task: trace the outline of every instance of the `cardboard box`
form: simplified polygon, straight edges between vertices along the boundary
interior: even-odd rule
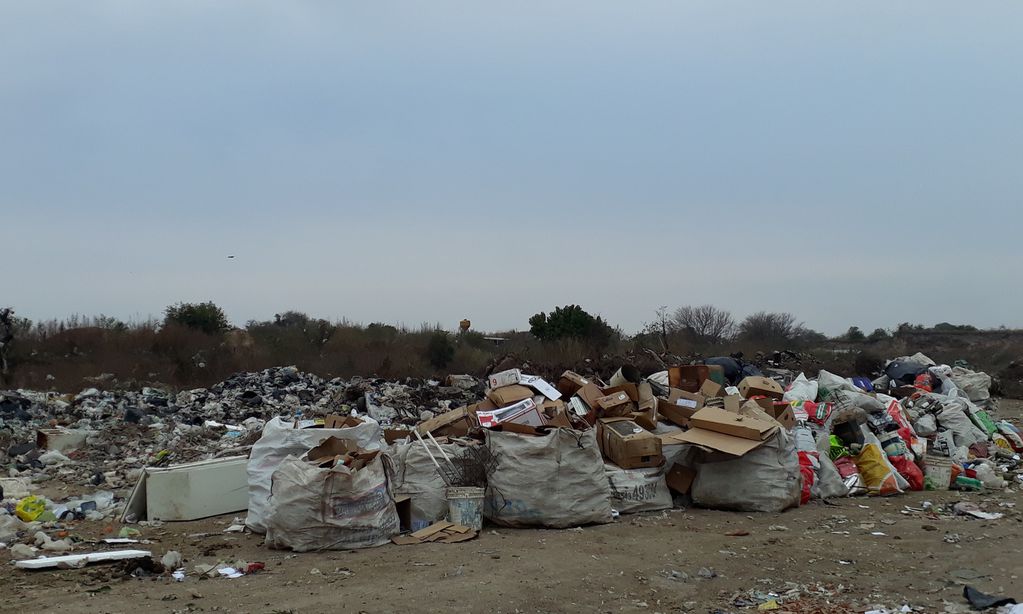
[[[658,403],[658,413],[663,417],[674,424],[685,427],[689,426],[692,415],[704,406],[704,397],[698,393],[690,393],[683,390],[671,388],[667,399],[660,399]]]
[[[661,438],[645,430],[628,418],[605,418],[598,421],[598,431],[597,435],[601,450],[606,457],[621,468],[628,469],[659,466],[663,462]]]
[[[700,386],[699,392],[705,397],[720,397],[725,395],[724,386],[708,379]]]
[[[708,380],[709,374],[709,368],[705,365],[683,365],[681,366],[669,367],[668,371],[670,387],[677,388],[694,393],[699,391],[704,381]]]
[[[456,433],[463,430],[467,433],[470,428],[475,425],[475,413],[468,407],[461,407],[436,416],[419,424],[416,428],[420,435],[424,436],[428,433],[432,433],[436,434],[447,427],[453,427]]]
[[[790,403],[774,401],[774,399],[765,397],[754,400],[766,413],[777,421],[787,430],[791,430],[796,425],[796,420],[793,407]]]
[[[679,464],[674,464],[665,476],[668,488],[673,491],[679,494],[687,494],[689,491],[696,476],[696,470]]]
[[[566,403],[560,400],[554,401],[548,400],[539,405],[540,412],[544,417],[547,425],[567,428],[571,428],[572,426],[568,416]]]
[[[738,395],[728,395],[723,397],[725,410],[734,413],[739,413],[743,399]]]
[[[510,406],[491,411],[477,412],[476,416],[481,426],[485,428],[491,428],[499,424],[512,423],[529,426],[542,426],[546,423],[532,398],[528,398]]]
[[[499,407],[506,407],[520,402],[523,400],[532,398],[533,394],[532,390],[525,386],[515,384],[492,389],[488,391],[487,396],[491,400]]]
[[[639,391],[637,385],[629,382],[611,387],[604,388],[603,391],[605,396],[620,392],[626,393],[632,402],[638,403],[640,399]]]
[[[781,400],[784,395],[784,391],[780,385],[772,379],[760,376],[749,376],[740,381],[738,388],[740,393],[743,397],[748,399],[753,396],[765,396]]]
[[[765,440],[773,434],[778,427],[771,423],[746,417],[739,414],[713,407],[705,407],[698,411],[689,419],[692,427],[738,437],[759,441]]]
[[[598,398],[596,402],[600,412],[606,417],[615,417],[628,415],[636,409],[635,405],[625,392],[617,392]]]
[[[488,387],[494,389],[517,384],[520,382],[521,373],[519,369],[511,369],[508,370],[492,374],[488,377]]]
[[[596,410],[600,408],[597,404],[597,400],[606,395],[603,392],[596,384],[591,383],[583,386],[577,391],[576,395],[585,402],[587,406],[592,410]]]
[[[652,431],[656,430],[657,426],[656,418],[651,418],[648,412],[633,412],[627,416],[640,426],[648,431]]]
[[[568,370],[563,373],[559,379],[557,385],[558,390],[566,397],[570,397],[576,393],[582,387],[593,382],[573,371]]]
[[[324,418],[323,427],[327,429],[336,429],[352,427],[356,426],[364,422],[361,418],[349,416],[329,415]]]
[[[552,401],[560,399],[562,395],[557,389],[542,378],[534,375],[528,375],[522,374],[519,383],[532,388]]]

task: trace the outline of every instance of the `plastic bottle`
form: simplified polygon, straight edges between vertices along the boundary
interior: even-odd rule
[[[967,491],[983,491],[983,484],[980,480],[963,476],[956,477],[954,484],[958,490]]]

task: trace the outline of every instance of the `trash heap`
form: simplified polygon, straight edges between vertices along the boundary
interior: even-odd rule
[[[1019,487],[1023,438],[1017,425],[996,418],[990,377],[962,366],[939,365],[920,354],[888,361],[883,376],[873,381],[820,371],[814,378],[778,369],[765,373],[722,357],[646,375],[626,364],[608,379],[567,371],[551,382],[515,368],[491,374],[485,381],[459,374],[440,381],[324,380],[289,367],[236,375],[214,387],[171,394],[155,388],[123,393],[88,390],[73,397],[24,391],[0,392],[0,410],[10,477],[3,480],[0,541],[17,544],[25,557],[74,549],[74,544],[33,539],[35,532],[65,523],[119,517],[125,523],[178,521],[246,511],[245,530],[264,535],[268,546],[299,551],[369,547],[388,543],[460,542],[477,535],[484,520],[500,526],[562,528],[611,522],[619,515],[689,505],[728,510],[778,512],[819,499],[864,495],[889,496],[912,490],[986,490]],[[52,478],[100,488],[95,494],[66,501],[50,500],[37,493]],[[121,498],[108,491],[120,488],[131,489]]]

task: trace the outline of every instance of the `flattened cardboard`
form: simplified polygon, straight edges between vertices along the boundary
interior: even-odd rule
[[[323,427],[327,429],[336,429],[352,427],[356,426],[364,422],[361,418],[350,416],[329,415],[324,418]]]
[[[521,371],[518,369],[511,369],[492,374],[488,378],[488,384],[489,388],[494,389],[514,385],[519,383],[521,375]]]
[[[672,439],[682,443],[690,443],[711,450],[723,452],[730,455],[740,457],[764,444],[765,441],[751,440],[706,430],[701,428],[691,428],[690,430],[672,435]]]
[[[487,394],[488,398],[494,402],[499,407],[504,407],[515,404],[523,400],[532,398],[534,392],[529,388],[519,384],[516,384],[490,389]]]
[[[524,374],[520,376],[520,384],[531,387],[552,401],[560,399],[562,395],[557,389],[541,377],[533,375],[526,375]]]
[[[685,427],[690,426],[690,420],[698,410],[672,403],[663,399],[659,399],[657,405],[657,412],[666,420],[672,424],[681,427]]]
[[[573,371],[568,370],[563,373],[559,379],[557,385],[558,390],[566,397],[570,397],[575,394],[582,387],[593,382]]]
[[[674,464],[665,476],[668,488],[673,491],[679,494],[687,494],[689,491],[696,476],[696,470],[679,464]]]
[[[740,394],[745,398],[749,399],[752,396],[765,396],[778,399],[782,399],[784,395],[782,387],[773,379],[761,376],[749,376],[740,381],[738,386]]]
[[[414,430],[400,429],[395,429],[387,428],[383,430],[384,439],[387,444],[392,444],[398,441],[401,441],[407,438],[413,437]]]
[[[308,451],[306,457],[309,461],[316,462],[349,454],[353,454],[358,450],[357,445],[350,441],[332,436],[323,440],[319,444]]]
[[[416,428],[420,435],[424,435],[427,433],[435,433],[442,428],[463,421],[471,424],[473,412],[467,407],[461,407],[439,415],[421,423]]]
[[[691,426],[695,428],[712,431],[737,437],[759,441],[765,440],[775,432],[777,426],[764,421],[752,419],[733,412],[712,407],[704,407],[693,415],[690,419]]]
[[[704,381],[699,390],[700,393],[705,397],[720,397],[725,395],[724,386],[709,379]]]

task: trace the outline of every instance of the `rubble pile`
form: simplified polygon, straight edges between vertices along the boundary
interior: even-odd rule
[[[962,366],[938,365],[922,354],[889,360],[880,379],[846,378],[824,370],[810,376],[785,369],[786,356],[779,356],[765,369],[726,356],[646,374],[626,363],[607,378],[567,371],[552,383],[516,367],[494,372],[484,382],[462,374],[440,381],[325,380],[290,367],[236,375],[210,388],[171,393],[154,387],[131,393],[88,390],[73,396],[25,391],[0,392],[0,429],[8,477],[1,479],[0,541],[11,544],[11,553],[37,567],[51,563],[36,556],[78,548],[67,527],[118,516],[127,524],[172,521],[246,512],[231,528],[265,535],[266,546],[300,552],[433,542],[454,543],[478,537],[483,522],[510,527],[565,528],[612,522],[621,515],[691,505],[748,512],[779,512],[820,500],[854,496],[888,496],[923,490],[1004,491],[1023,488],[1023,436],[1017,423],[999,418],[989,376]],[[96,488],[92,495],[62,500],[43,497],[39,489],[51,480]],[[965,502],[945,510],[951,515],[995,521],[1006,514]],[[127,551],[98,553],[106,557],[150,557],[149,551]]]
[[[194,461],[241,451],[258,439],[267,420],[277,416],[314,419],[330,414],[368,414],[384,424],[412,424],[470,400],[483,388],[475,378],[455,375],[450,385],[435,381],[391,382],[371,379],[327,380],[290,366],[269,369],[256,373],[239,373],[211,387],[177,392],[151,387],[136,391],[87,389],[75,395],[20,390],[0,391],[0,461],[9,467],[10,477],[27,476],[37,483],[56,478],[66,483],[116,488],[132,485],[142,466]]]

